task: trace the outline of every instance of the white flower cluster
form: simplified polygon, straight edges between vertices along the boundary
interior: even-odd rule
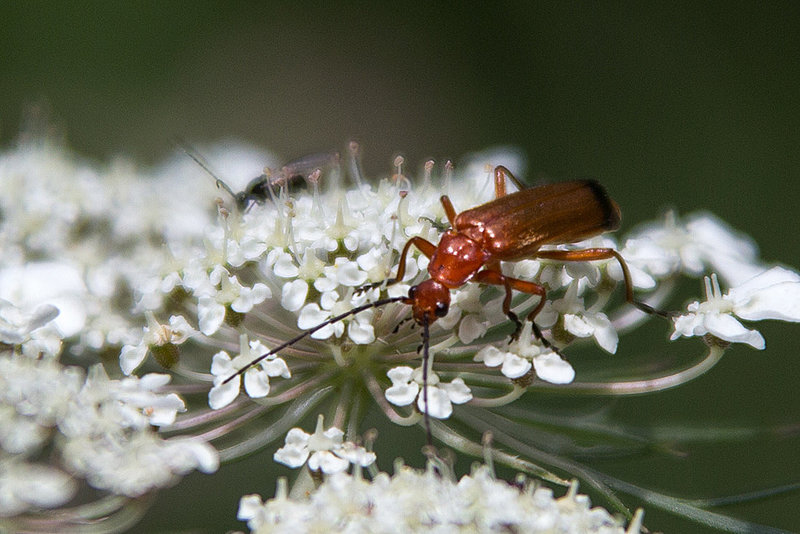
[[[75,157],[57,145],[44,140],[27,142],[0,155],[0,249],[3,253],[0,269],[0,297],[24,309],[33,309],[44,302],[56,307],[61,311],[54,324],[65,339],[70,339],[70,351],[118,349],[123,343],[136,344],[141,322],[129,313],[135,305],[142,310],[159,308],[173,285],[176,255],[187,248],[185,243],[201,239],[201,229],[212,221],[206,208],[213,195],[200,188],[187,188],[173,164],[152,176],[146,176],[129,164],[118,161],[103,169],[76,161]]]
[[[215,207],[213,183],[186,157],[146,176],[122,161],[101,169],[78,162],[62,149],[45,141],[30,142],[0,155],[0,372],[0,506],[5,514],[67,501],[75,490],[67,471],[101,489],[133,497],[169,483],[189,469],[215,470],[217,459],[209,445],[191,438],[193,432],[218,439],[254,434],[229,432],[259,417],[303,417],[303,410],[325,397],[339,418],[347,418],[355,398],[370,396],[390,420],[406,425],[420,423],[422,411],[439,420],[458,416],[461,404],[494,407],[515,399],[539,381],[566,385],[577,378],[571,365],[535,337],[529,321],[510,344],[511,323],[502,310],[503,289],[471,283],[452,291],[449,312],[430,327],[428,369],[421,368],[420,328],[408,320],[409,308],[399,301],[369,308],[378,299],[403,296],[427,277],[428,258],[412,247],[401,283],[379,287],[396,273],[401,249],[415,235],[436,244],[447,221],[439,196],[447,193],[458,212],[494,199],[491,164],[522,166],[513,152],[482,153],[461,168],[426,166],[424,181],[414,182],[400,172],[376,184],[343,188],[338,170],[309,181],[309,191],[276,188],[263,205]],[[706,280],[706,299],[673,316],[673,337],[702,336],[764,348],[763,336],[739,322],[766,319],[800,322],[800,274],[760,263],[754,243],[708,213],[680,218],[672,214],[618,242],[608,235],[549,249],[614,248],[626,259],[637,296],[652,289],[651,303],[659,305],[661,281],[716,272]],[[618,350],[620,320],[608,304],[619,300],[623,271],[616,259],[569,263],[540,258],[504,263],[504,274],[543,285],[548,297],[535,322],[554,347],[562,348],[577,339],[591,340],[610,354]],[[367,462],[370,455],[320,426],[312,435],[293,430],[277,457],[289,465],[309,464],[327,473]],[[171,377],[179,377],[182,391],[206,396],[212,411],[176,419],[184,401],[169,392]],[[260,172],[268,158],[226,150],[225,175],[255,162],[245,174]],[[117,355],[124,380],[112,380],[101,367],[90,365],[108,354]],[[521,318],[537,305],[539,297],[516,293],[510,307]],[[62,457],[57,467],[40,465],[31,458],[52,443]],[[150,428],[174,423],[190,437],[162,440]],[[21,484],[41,480],[51,471],[53,484],[34,496]],[[88,373],[57,362],[62,350],[81,360]],[[634,324],[642,314],[624,303],[632,313]],[[281,412],[292,401],[298,409]]]
[[[376,458],[375,454],[352,442],[343,442],[344,433],[336,427],[324,429],[323,416],[319,415],[317,425],[314,434],[309,434],[298,428],[294,428],[289,431],[285,439],[285,445],[274,454],[274,460],[293,468],[297,468],[307,464],[308,468],[314,471],[320,471],[328,475],[345,471],[352,464],[357,466],[366,467],[373,464]]]
[[[259,495],[245,495],[240,502],[238,519],[246,521],[251,532],[361,532],[384,533],[444,532],[507,532],[585,534],[632,534],[641,532],[640,514],[633,520],[627,529],[604,509],[591,506],[588,496],[579,494],[575,485],[564,497],[555,498],[551,490],[531,484],[522,489],[496,478],[488,467],[481,466],[457,482],[430,469],[424,471],[398,466],[394,475],[380,473],[369,482],[357,474],[339,473],[326,477],[323,483],[306,497],[298,499],[288,497],[285,488],[279,485],[276,497],[263,503]]]
[[[800,275],[794,272],[781,267],[775,267],[757,275],[722,294],[716,274],[705,278],[706,301],[702,302],[695,301],[688,305],[688,314],[677,317],[674,322],[675,329],[672,338],[698,336],[710,334],[723,341],[745,343],[757,349],[765,349],[765,340],[758,331],[747,329],[736,318],[752,321],[772,319],[794,322],[800,322]]]
[[[210,473],[218,468],[217,452],[204,441],[190,438],[162,439],[152,430],[153,426],[170,425],[178,412],[186,409],[178,395],[158,392],[170,381],[170,376],[154,374],[111,381],[100,364],[92,366],[86,377],[83,370],[74,366],[63,366],[57,361],[58,352],[30,354],[33,347],[42,347],[40,330],[52,335],[51,314],[38,311],[28,315],[6,304],[3,308],[4,316],[32,317],[15,331],[5,329],[3,336],[8,348],[0,352],[0,503],[0,516],[13,516],[29,510],[59,506],[70,500],[78,488],[77,479],[85,479],[92,487],[135,498],[153,489],[173,484],[179,476],[197,468]],[[44,449],[52,447],[61,465],[42,464],[34,460]],[[49,342],[43,346],[59,346]]]

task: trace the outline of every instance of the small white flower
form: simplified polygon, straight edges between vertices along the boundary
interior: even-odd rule
[[[361,270],[357,262],[349,260],[343,257],[336,257],[334,264],[323,267],[323,276],[314,281],[314,287],[322,293],[336,290],[340,285],[346,287],[357,287],[363,285],[367,280],[367,273]]]
[[[537,376],[543,380],[556,384],[563,384],[570,383],[574,380],[575,372],[571,365],[550,349],[544,347],[532,335],[532,324],[526,320],[516,341],[508,345],[506,350],[502,350],[492,345],[486,345],[477,352],[474,358],[475,361],[481,361],[488,367],[494,367],[501,366],[501,371],[504,376],[513,379],[522,377],[533,368]]]
[[[171,375],[152,373],[140,377],[128,377],[119,381],[118,386],[111,393],[110,397],[119,400],[126,409],[132,409],[142,413],[147,419],[149,424],[155,426],[165,426],[174,423],[177,413],[186,411],[184,403],[176,393],[160,394],[158,391],[165,387],[171,380]]]
[[[411,367],[405,366],[391,368],[387,373],[387,377],[392,381],[392,386],[387,389],[385,393],[386,399],[393,404],[399,406],[405,406],[411,404],[417,396],[420,390],[420,385],[413,379],[414,371]]]
[[[38,305],[31,313],[27,313],[6,300],[0,299],[0,343],[10,345],[19,345],[25,355],[36,358],[42,356],[55,357],[61,352],[61,336],[55,327],[53,320],[59,315],[59,311],[56,307],[49,304]]]
[[[423,413],[427,412],[430,416],[439,419],[447,419],[453,412],[452,404],[462,404],[472,400],[472,392],[461,378],[456,378],[450,383],[441,382],[437,374],[429,371],[427,378],[427,407],[425,396],[423,392],[423,374],[421,368],[413,369],[406,366],[391,368],[386,374],[393,383],[385,392],[386,399],[393,404],[400,406],[410,405],[416,398],[418,410]]]
[[[779,267],[774,267],[733,288],[723,295],[715,274],[705,279],[706,302],[695,301],[688,306],[689,313],[674,319],[674,331],[670,339],[681,337],[700,336],[709,333],[720,339],[732,342],[746,343],[759,350],[766,348],[764,338],[758,331],[745,328],[734,316],[746,320],[774,319],[800,323],[800,275],[792,271]]]
[[[226,352],[221,351],[214,355],[211,367],[211,372],[214,377],[214,384],[209,393],[209,406],[213,409],[219,409],[231,403],[239,394],[243,378],[237,373],[242,369],[247,368],[244,374],[244,385],[246,393],[252,398],[262,398],[269,394],[270,388],[270,377],[276,377],[291,378],[291,373],[285,361],[273,354],[264,359],[256,366],[250,366],[252,361],[267,353],[268,349],[258,341],[248,342],[247,335],[240,335],[240,353],[233,360]]]
[[[129,375],[141,365],[149,351],[160,352],[165,355],[159,359],[159,363],[168,368],[178,362],[167,361],[169,352],[177,351],[176,346],[184,342],[196,333],[183,316],[170,316],[169,326],[160,324],[152,311],[146,311],[145,315],[148,325],[144,328],[141,342],[137,345],[123,345],[120,354],[120,366],[124,374]]]
[[[198,319],[200,331],[207,335],[212,335],[217,331],[224,321],[227,307],[236,312],[244,314],[250,311],[253,307],[271,296],[271,291],[264,283],[255,283],[252,288],[242,286],[236,276],[229,276],[226,270],[219,267],[208,276],[212,286],[221,286],[212,296],[201,296],[198,300]]]
[[[492,345],[485,345],[474,355],[474,360],[483,362],[488,367],[494,367],[501,366],[501,371],[503,375],[509,378],[518,378],[525,375],[532,367],[531,361],[520,356],[510,351],[503,351]]]
[[[546,305],[549,309],[563,316],[564,326],[569,333],[579,338],[593,337],[598,345],[609,353],[616,352],[618,341],[618,335],[607,316],[603,312],[586,310],[583,303],[583,299],[578,296],[578,281],[573,281],[568,288],[563,297]]]
[[[361,447],[349,442],[343,442],[343,432],[334,426],[324,431],[324,419],[320,414],[314,434],[309,434],[298,428],[291,429],[286,436],[284,446],[277,450],[274,455],[275,461],[296,469],[307,463],[311,471],[321,471],[327,475],[344,471],[352,464],[365,467],[375,462],[375,455]]]
[[[340,300],[338,292],[334,291],[329,291],[322,294],[320,298],[320,305],[314,302],[307,304],[302,308],[298,317],[297,326],[302,330],[310,329],[365,302],[368,295],[362,294],[349,299]],[[372,324],[374,310],[366,310],[345,321],[339,321],[325,326],[309,336],[315,339],[327,339],[332,336],[338,338],[344,333],[345,325],[348,324],[348,336],[355,344],[369,344],[375,340],[374,328]]]
[[[85,384],[79,395],[72,400],[76,406],[59,422],[63,433],[73,435],[88,432],[87,426],[93,423],[81,415],[81,409],[94,410],[102,410],[104,416],[114,419],[116,426],[137,429],[142,429],[151,426],[165,426],[173,423],[177,413],[186,411],[184,403],[175,393],[163,393],[159,392],[171,381],[171,375],[151,373],[141,377],[132,376],[119,380],[111,380],[100,363],[89,368]]]

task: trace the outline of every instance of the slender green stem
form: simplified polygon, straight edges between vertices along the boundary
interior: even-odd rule
[[[609,395],[618,396],[636,395],[661,391],[679,386],[697,378],[713,368],[720,360],[724,352],[724,348],[712,344],[704,358],[686,369],[670,374],[649,379],[628,381],[606,382],[574,382],[570,384],[560,385],[544,383],[537,383],[529,388],[533,390],[543,391]]]

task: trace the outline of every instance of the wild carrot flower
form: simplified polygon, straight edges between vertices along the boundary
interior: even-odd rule
[[[302,532],[310,530],[380,532],[502,532],[515,531],[532,533],[561,532],[569,533],[638,534],[641,530],[642,513],[638,511],[626,530],[621,520],[599,507],[592,507],[588,497],[577,492],[577,482],[572,483],[566,495],[556,499],[551,489],[520,477],[513,484],[497,478],[490,465],[473,466],[471,473],[458,479],[450,466],[433,459],[424,470],[411,469],[400,461],[395,462],[393,475],[373,469],[368,480],[357,467],[352,474],[346,473],[347,462],[334,471],[326,471],[322,482],[301,495],[288,493],[286,479],[278,479],[276,496],[264,502],[258,494],[242,496],[237,517],[246,522],[251,532],[273,531],[288,532]]]
[[[677,509],[682,505],[597,475],[568,456],[558,429],[575,430],[576,421],[547,421],[516,403],[529,391],[613,396],[654,392],[692,380],[720,361],[724,343],[709,342],[706,355],[685,368],[664,370],[659,376],[588,379],[573,368],[570,343],[588,340],[610,354],[627,347],[620,334],[646,318],[622,300],[622,271],[616,259],[573,264],[540,258],[506,263],[504,273],[543,285],[548,299],[535,321],[549,344],[538,339],[528,320],[513,340],[514,326],[503,311],[503,290],[470,282],[452,292],[449,313],[430,326],[426,362],[420,330],[399,298],[427,277],[428,258],[413,248],[406,261],[404,281],[381,285],[394,276],[403,246],[415,235],[436,244],[448,223],[439,196],[447,193],[457,212],[493,200],[492,164],[519,170],[523,162],[511,151],[480,154],[461,166],[426,164],[421,180],[407,174],[400,159],[392,177],[368,185],[353,158],[349,171],[309,172],[307,190],[276,182],[263,200],[245,206],[224,197],[191,161],[175,160],[146,176],[125,161],[100,169],[78,162],[64,150],[45,141],[20,146],[0,156],[0,395],[0,484],[9,484],[0,514],[13,518],[13,527],[34,531],[42,518],[77,524],[86,518],[73,514],[48,515],[45,509],[69,505],[83,483],[116,500],[101,512],[112,531],[126,504],[173,483],[189,470],[214,471],[218,463],[285,440],[279,460],[328,472],[368,465],[371,452],[354,443],[369,407],[376,407],[387,420],[402,426],[420,425],[427,411],[435,443],[471,455],[480,454],[483,429],[495,431],[494,460],[557,484],[565,482],[553,470],[573,472],[625,511],[611,489],[631,492],[651,505]],[[658,308],[668,301],[670,284],[679,277],[718,272],[730,290],[723,295],[715,276],[707,282],[707,299],[673,316],[674,337],[706,335],[763,348],[763,339],[737,322],[768,318],[797,321],[797,273],[769,268],[758,259],[752,242],[708,213],[682,216],[673,215],[643,227],[626,240],[607,234],[582,242],[544,248],[564,250],[613,246],[627,260],[636,294]],[[246,178],[261,174],[269,156],[240,151],[224,168]],[[538,304],[539,297],[515,293],[510,309],[522,319]],[[259,504],[243,505],[240,515],[257,525],[276,508]],[[291,430],[321,412],[331,428],[310,434]],[[486,477],[466,483],[483,501],[492,486]],[[384,496],[393,490],[388,475],[371,482]],[[341,475],[329,487],[365,483],[354,475]],[[506,484],[501,493],[538,502],[537,489],[520,497]],[[475,524],[491,512],[486,505],[468,520]],[[617,439],[614,426],[606,426],[600,435]],[[31,484],[43,489],[38,497],[26,497]],[[594,513],[581,503],[581,517]],[[59,453],[48,463],[43,452]],[[440,491],[457,491],[452,481]]]

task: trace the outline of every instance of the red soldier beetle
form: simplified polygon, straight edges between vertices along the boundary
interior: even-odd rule
[[[667,316],[666,313],[634,299],[632,279],[627,264],[614,248],[592,248],[577,250],[540,250],[542,246],[578,242],[618,228],[621,218],[619,207],[596,180],[584,180],[556,183],[525,189],[506,167],[498,166],[493,170],[496,199],[458,214],[447,195],[443,195],[440,200],[451,227],[442,234],[437,245],[421,237],[411,237],[402,249],[396,276],[386,281],[363,286],[360,291],[400,282],[405,274],[406,259],[413,245],[430,260],[427,269],[430,278],[410,288],[407,296],[388,298],[362,305],[323,322],[264,354],[224,381],[226,383],[269,356],[299,341],[324,327],[366,310],[395,302],[411,305],[413,320],[423,328],[423,404],[425,408],[425,424],[429,443],[431,434],[428,417],[427,380],[429,326],[449,312],[450,291],[471,282],[502,286],[506,292],[501,309],[517,325],[511,339],[518,337],[523,324],[511,309],[512,290],[540,296],[539,302],[527,315],[536,337],[547,347],[560,354],[543,336],[533,320],[545,305],[546,291],[542,285],[504,275],[501,270],[501,262],[537,258],[568,262],[616,259],[621,267],[626,290],[626,300],[646,313]],[[506,179],[515,183],[520,190],[513,193],[506,193]]]

